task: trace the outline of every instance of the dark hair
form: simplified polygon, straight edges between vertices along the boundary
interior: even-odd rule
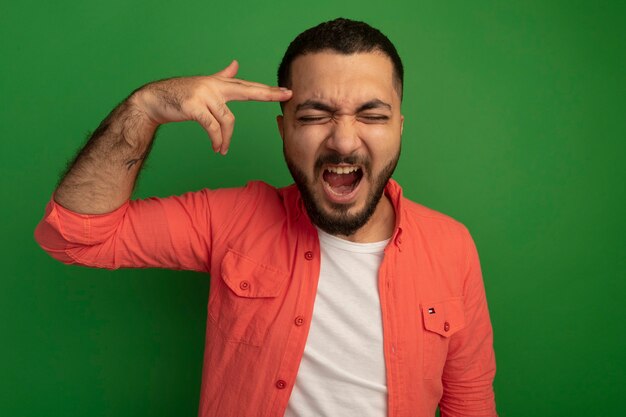
[[[340,18],[320,24],[301,33],[291,42],[285,53],[278,69],[278,85],[284,87],[290,87],[291,81],[291,65],[298,56],[329,50],[347,55],[357,53],[364,53],[376,51],[384,54],[390,59],[393,65],[394,77],[394,82],[401,99],[404,72],[402,63],[396,49],[389,39],[380,31],[363,22]]]

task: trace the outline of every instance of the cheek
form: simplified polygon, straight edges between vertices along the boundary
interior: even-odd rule
[[[365,125],[360,130],[359,135],[371,156],[375,158],[380,155],[386,159],[388,154],[396,153],[400,143],[400,130],[388,125]]]
[[[392,130],[389,125],[377,124],[369,124],[361,123],[358,131],[359,135],[362,139],[381,140],[391,135]]]
[[[293,152],[310,158],[315,156],[318,152],[324,141],[328,136],[330,128],[324,125],[299,125],[292,128],[288,137],[289,139],[286,143]]]

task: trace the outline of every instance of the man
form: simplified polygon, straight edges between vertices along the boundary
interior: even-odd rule
[[[442,416],[496,416],[492,384],[495,372],[492,333],[477,253],[466,227],[452,219],[403,198],[399,184],[390,179],[399,157],[403,118],[401,111],[403,68],[395,48],[383,34],[362,22],[338,19],[302,32],[290,45],[279,68],[279,88],[236,79],[237,62],[212,76],[166,79],[138,88],[102,122],[57,188],[36,231],[36,239],[47,252],[60,261],[104,268],[157,267],[202,271],[212,274],[199,416],[433,416],[439,404]],[[159,124],[194,119],[209,132],[214,151],[227,154],[235,120],[226,103],[232,100],[280,101],[284,113],[277,118],[285,158],[296,185],[278,189],[257,181],[238,189],[203,190],[177,197],[129,201],[135,180]]]

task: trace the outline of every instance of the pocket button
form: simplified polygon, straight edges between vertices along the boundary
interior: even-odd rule
[[[250,284],[249,282],[244,280],[240,282],[239,287],[243,290],[248,290],[250,286]]]
[[[447,332],[450,330],[450,326],[449,322],[446,321],[444,324],[444,331]]]

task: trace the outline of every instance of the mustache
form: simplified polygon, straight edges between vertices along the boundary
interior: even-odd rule
[[[336,153],[332,153],[319,156],[316,160],[314,166],[315,172],[317,176],[321,170],[323,165],[328,164],[338,165],[339,164],[358,165],[362,166],[365,171],[369,174],[371,173],[371,162],[369,158],[362,157],[357,155],[343,156]]]

